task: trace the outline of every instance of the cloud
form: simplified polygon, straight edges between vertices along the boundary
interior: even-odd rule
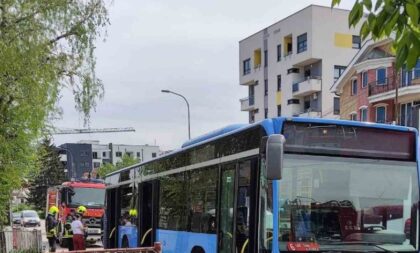
[[[185,102],[180,98],[170,94],[161,94],[160,89],[169,89],[181,93],[188,98],[191,106],[191,121],[192,135],[196,136],[232,123],[247,123],[248,113],[240,111],[239,99],[247,96],[247,90],[239,85],[238,70],[238,41],[309,5],[311,1],[300,1],[270,0],[263,1],[235,0],[196,1],[191,0],[169,1],[147,0],[139,1],[114,1],[109,10],[111,23],[106,41],[97,43],[97,74],[103,80],[105,87],[105,97],[92,116],[91,127],[101,128],[112,127],[135,127],[137,131],[133,133],[124,133],[54,136],[55,143],[76,142],[81,139],[96,139],[106,143],[110,142],[132,144],[159,144],[164,150],[178,148],[187,138],[187,115]],[[65,91],[60,104],[64,112],[63,118],[54,124],[58,127],[82,128],[83,121],[74,109],[71,93]],[[314,1],[324,5],[330,5],[330,0]],[[344,2],[342,6],[351,7],[353,1]]]

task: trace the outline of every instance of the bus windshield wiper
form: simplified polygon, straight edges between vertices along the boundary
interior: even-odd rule
[[[377,248],[386,252],[392,253],[396,253],[396,251],[389,250],[379,245],[382,245],[380,244],[375,242],[371,242],[357,241],[346,242],[338,241],[340,242],[334,241],[336,242],[328,242],[324,245],[362,245],[373,246]]]

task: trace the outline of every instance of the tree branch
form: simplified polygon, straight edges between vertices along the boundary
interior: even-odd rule
[[[73,35],[76,35],[76,28],[82,25],[94,15],[95,11],[97,6],[99,6],[99,2],[95,2],[97,3],[93,6],[92,7],[90,11],[83,19],[78,22],[68,31],[50,40],[50,43],[53,44],[57,42],[62,39],[66,38]]]

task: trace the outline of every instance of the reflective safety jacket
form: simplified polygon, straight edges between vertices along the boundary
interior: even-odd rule
[[[64,226],[63,234],[63,238],[73,238],[73,233],[72,229],[71,224],[73,220],[74,219],[70,216],[68,216],[68,218],[66,220],[66,224]]]
[[[56,220],[54,215],[50,214],[49,213],[46,219],[46,226],[47,238],[50,238],[57,237],[57,220]]]

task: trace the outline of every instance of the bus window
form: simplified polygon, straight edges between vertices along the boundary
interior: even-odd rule
[[[125,226],[131,225],[135,225],[136,224],[135,217],[130,217],[129,212],[134,206],[135,208],[134,202],[133,204],[134,198],[133,193],[133,189],[132,185],[126,185],[122,187],[121,187],[119,191],[120,193],[120,202],[121,200],[120,209],[120,217],[119,224]]]
[[[180,174],[170,175],[160,179],[159,212],[159,228],[167,230],[180,231],[186,231],[186,193],[186,185],[184,177],[184,173],[178,173]]]
[[[189,222],[188,227],[191,232],[204,233],[216,233],[216,212],[215,214],[217,195],[217,183],[218,167],[212,167],[188,172],[189,177],[188,181],[190,185],[188,195],[190,199],[189,204]]]
[[[259,242],[260,252],[271,252],[273,239],[273,201],[272,196],[273,198],[272,182],[267,181],[265,163],[261,161],[260,168],[261,166],[260,173],[260,215],[259,220],[260,224],[259,235]]]
[[[251,252],[249,249],[249,241],[250,215],[251,193],[250,185],[251,179],[251,161],[247,161],[242,163],[241,163],[239,168],[237,198],[236,221],[236,242],[237,252]]]

